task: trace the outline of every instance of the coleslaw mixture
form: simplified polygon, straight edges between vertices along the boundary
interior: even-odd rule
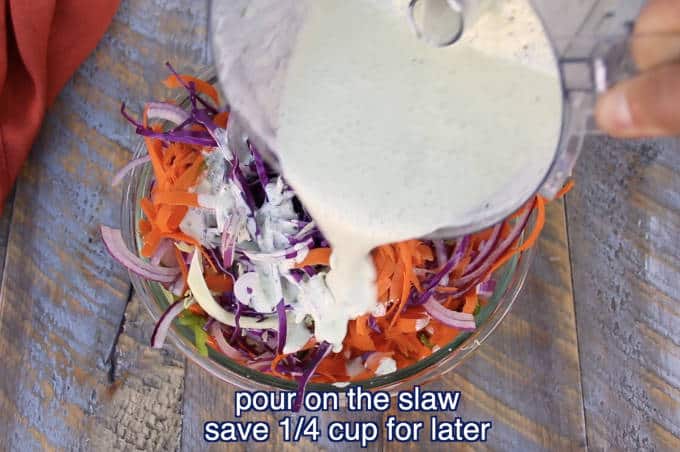
[[[110,254],[133,273],[162,285],[172,303],[157,323],[151,338],[152,347],[161,348],[174,320],[192,329],[197,350],[205,356],[212,349],[249,368],[299,382],[295,406],[298,410],[306,384],[311,381],[332,383],[341,386],[397,371],[413,364],[451,343],[462,332],[476,329],[475,315],[495,291],[494,272],[511,258],[535,244],[545,219],[545,200],[536,195],[509,219],[483,231],[451,240],[412,240],[378,247],[371,252],[376,271],[376,308],[359,315],[340,327],[346,334],[335,344],[315,338],[315,325],[337,321],[328,308],[335,300],[325,281],[332,251],[322,234],[282,175],[273,172],[250,142],[242,156],[227,140],[226,129],[229,118],[213,85],[189,75],[178,75],[168,63],[171,74],[164,82],[167,87],[187,90],[191,107],[185,110],[170,102],[148,102],[140,122],[127,113],[124,103],[120,111],[146,142],[147,154],[130,162],[113,178],[116,185],[136,166],[151,164],[154,178],[150,194],[140,202],[143,216],[137,227],[143,245],[140,250],[128,250],[119,229],[101,226],[102,236]],[[519,241],[533,212],[537,215],[532,229]]]

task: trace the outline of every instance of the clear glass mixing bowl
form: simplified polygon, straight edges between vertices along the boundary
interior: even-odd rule
[[[450,344],[415,364],[392,373],[355,383],[368,389],[394,392],[430,381],[454,369],[486,340],[505,317],[519,294],[528,273],[533,254],[532,248],[511,260],[496,272],[494,276],[497,282],[495,293],[476,317],[478,328],[473,332],[463,332]],[[168,336],[181,352],[204,369],[221,380],[249,390],[296,389],[296,382],[269,375],[238,364],[210,347],[208,356],[202,356],[195,347],[193,332],[175,321]],[[143,244],[137,227],[143,214],[140,205],[141,199],[149,195],[153,178],[153,173],[150,164],[145,164],[134,169],[128,178],[123,194],[121,210],[121,229],[128,248],[139,253]],[[130,272],[130,278],[137,293],[155,321],[169,307],[169,302],[158,283],[147,281]],[[341,391],[334,385],[311,383],[309,389],[317,391]],[[138,137],[133,159],[147,154],[142,137]],[[213,70],[206,70],[196,75],[215,84],[216,80]],[[180,104],[186,106],[187,99],[178,99]],[[532,227],[533,218],[528,227]]]

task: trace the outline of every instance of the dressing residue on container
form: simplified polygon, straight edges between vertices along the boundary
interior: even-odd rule
[[[511,204],[517,207],[535,191],[551,164],[560,133],[562,109],[561,87],[556,64],[547,36],[527,0],[507,0],[496,4],[473,25],[459,42],[448,48],[433,48],[417,38],[406,24],[403,1],[354,0],[350,1],[318,0],[309,2],[310,8],[294,47],[281,100],[276,145],[282,172],[332,245],[331,268],[325,281],[333,296],[323,295],[323,311],[314,317],[316,340],[330,342],[335,352],[341,350],[349,320],[376,309],[375,269],[369,252],[378,245],[421,237],[445,226],[464,226],[473,212]]]

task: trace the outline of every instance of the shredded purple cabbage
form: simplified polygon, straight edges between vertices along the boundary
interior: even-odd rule
[[[331,347],[329,343],[323,341],[315,350],[313,355],[309,360],[303,372],[298,381],[298,389],[294,400],[293,409],[294,412],[298,412],[301,408],[303,404],[304,396],[306,387],[321,362],[331,351]]]
[[[277,353],[282,354],[286,342],[287,332],[287,327],[286,308],[284,299],[281,299],[276,308],[278,317],[278,330]]]

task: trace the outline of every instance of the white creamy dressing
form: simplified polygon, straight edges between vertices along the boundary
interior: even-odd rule
[[[554,55],[539,20],[526,0],[501,0],[481,17],[457,44],[447,48],[433,48],[416,38],[405,21],[404,1],[355,0],[351,1],[314,0],[300,32],[291,58],[281,103],[276,145],[283,173],[333,247],[331,270],[326,277],[330,295],[316,284],[314,300],[301,300],[303,304],[319,302],[314,318],[316,339],[332,343],[335,352],[341,350],[348,320],[376,309],[375,271],[369,252],[378,245],[424,236],[443,226],[463,226],[472,212],[524,201],[535,191],[550,166],[560,132],[562,108],[561,89]]]

